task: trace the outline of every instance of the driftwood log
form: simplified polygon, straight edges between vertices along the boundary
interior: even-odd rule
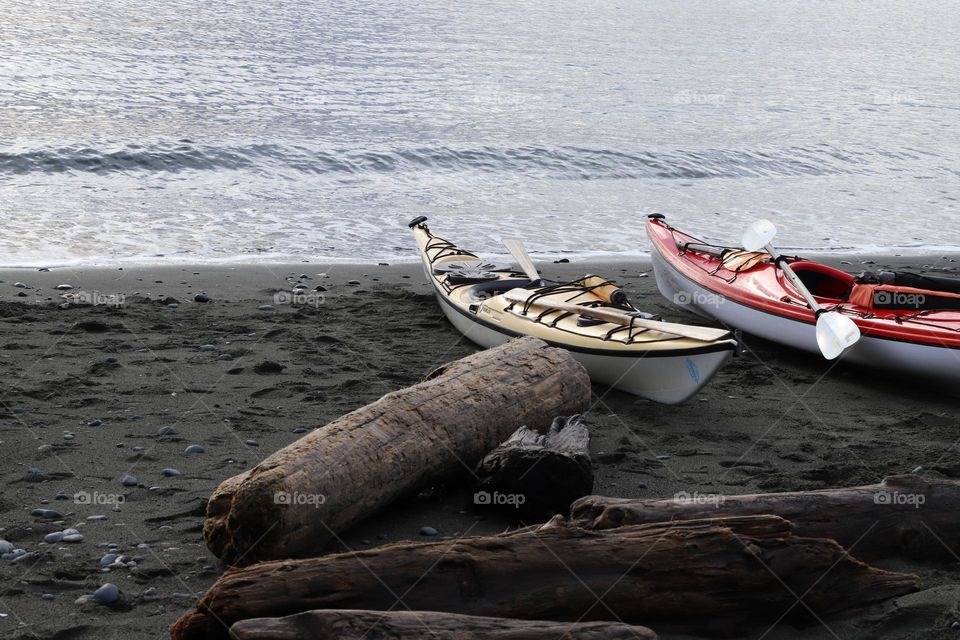
[[[268,562],[224,573],[198,603],[197,610],[182,617],[171,628],[171,640],[226,638],[227,626],[244,619],[283,616],[316,609],[428,610],[471,615],[538,620],[577,621],[605,620],[657,626],[660,621],[685,630],[720,633],[780,618],[804,622],[809,611],[822,618],[910,592],[918,588],[918,576],[879,570],[852,558],[834,540],[794,537],[789,522],[776,516],[755,516],[622,527],[605,531],[591,531],[565,524],[559,516],[543,526],[501,535],[425,543],[400,543],[369,550],[308,559]]]
[[[567,514],[573,501],[590,493],[594,487],[589,451],[589,433],[580,415],[557,417],[545,434],[525,426],[513,433],[506,441],[484,457],[474,473],[479,479],[474,501],[479,505],[484,505],[514,514],[520,519],[530,522],[543,522],[558,513]]]
[[[493,349],[482,351],[442,367],[424,382],[389,394],[318,429],[267,458],[255,468],[225,481],[214,493],[208,504],[204,533],[209,549],[228,564],[248,564],[256,561],[316,554],[340,531],[404,495],[459,471],[467,471],[522,423],[545,429],[556,415],[577,413],[587,409],[591,392],[587,371],[566,352],[533,338],[520,338]]]
[[[657,640],[656,634],[648,628],[613,622],[598,622],[578,623],[524,620],[471,616],[445,613],[400,611],[384,612],[349,610],[316,610],[279,618],[264,618],[243,620],[234,624],[230,630],[231,637],[237,640],[419,640],[425,638],[432,640]]]
[[[799,492],[719,496],[703,500],[694,495],[686,499],[644,500],[586,496],[573,504],[571,517],[584,527],[599,530],[623,526],[681,520],[765,514],[773,514],[788,519],[795,524],[797,535],[835,539],[855,556],[868,559],[899,555],[919,559],[943,559],[954,562],[960,553],[960,530],[957,526],[957,515],[960,511],[960,482],[907,475],[889,477],[877,485]]]

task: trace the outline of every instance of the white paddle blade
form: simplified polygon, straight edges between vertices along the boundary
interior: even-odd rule
[[[824,357],[828,360],[832,360],[838,357],[847,349],[854,345],[860,339],[861,335],[859,328],[850,318],[835,312],[821,314],[817,320],[816,333],[817,342]]]
[[[513,238],[505,238],[501,241],[511,254],[517,261],[519,265],[530,280],[537,281],[541,279],[539,274],[534,264],[521,240]]]
[[[777,233],[776,227],[770,220],[762,219],[753,223],[745,232],[742,238],[743,247],[748,251],[754,252],[761,251],[773,240]]]

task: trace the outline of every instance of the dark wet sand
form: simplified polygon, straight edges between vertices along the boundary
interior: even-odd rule
[[[414,383],[438,365],[475,351],[442,317],[417,264],[386,267],[302,264],[266,267],[182,266],[0,271],[0,372],[4,381],[0,409],[0,538],[35,555],[24,561],[0,564],[0,638],[163,638],[169,624],[192,606],[221,571],[200,536],[205,499],[219,483],[300,437],[295,429],[317,427],[394,389]],[[597,493],[619,496],[668,497],[680,491],[744,493],[863,484],[923,467],[926,473],[960,478],[960,399],[956,391],[902,380],[820,359],[747,336],[747,352],[727,366],[699,396],[681,407],[663,407],[597,386],[589,415]],[[765,638],[957,638],[960,618],[960,561],[955,565],[882,564],[919,573],[925,590],[850,618],[802,630],[780,625]],[[499,532],[512,523],[474,510],[470,484],[462,478],[416,496],[345,534],[340,545],[356,549],[418,536],[421,526],[435,527],[441,537]],[[545,275],[564,279],[595,271],[621,281],[639,307],[673,319],[693,321],[659,296],[648,264],[576,264],[543,264]],[[866,266],[858,256],[845,269],[931,266],[940,272],[957,274],[957,257],[916,259],[886,258]],[[74,602],[107,581],[120,586],[123,604],[114,608]],[[305,274],[307,306],[276,305],[276,311],[258,311]],[[124,299],[122,306],[60,306],[61,283],[102,303]],[[135,565],[100,569],[100,543],[111,543]],[[85,536],[82,542],[41,544],[44,534],[72,527]],[[30,516],[37,507],[58,510],[64,518],[48,523]],[[281,372],[263,371],[265,361],[281,364]],[[201,444],[203,454],[184,454],[190,444]],[[213,299],[205,304],[192,300],[202,290]],[[123,475],[136,476],[137,486],[122,486]],[[161,477],[163,468],[176,468],[182,476]],[[156,435],[166,425],[175,426],[175,436]],[[77,504],[77,494],[90,495],[92,504]],[[659,629],[662,638],[681,637]]]

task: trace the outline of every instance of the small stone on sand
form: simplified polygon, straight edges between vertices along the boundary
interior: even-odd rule
[[[119,590],[117,586],[111,583],[106,583],[96,590],[93,595],[95,601],[105,604],[109,604],[115,602],[119,597]]]
[[[59,542],[64,538],[64,534],[61,532],[52,532],[43,537],[43,542],[50,544],[55,544]]]
[[[24,549],[15,548],[8,552],[4,554],[0,555],[0,559],[10,561],[14,561],[27,553]]]
[[[268,374],[281,373],[285,366],[272,361],[265,361],[254,366],[254,371],[259,374]]]
[[[31,512],[31,516],[36,518],[56,520],[54,519],[62,519],[63,515],[57,511],[46,509],[35,509]]]

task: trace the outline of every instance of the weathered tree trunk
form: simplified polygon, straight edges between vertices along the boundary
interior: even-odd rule
[[[526,426],[520,428],[503,443],[483,458],[475,472],[479,480],[475,502],[511,512],[526,521],[543,521],[558,513],[568,513],[571,502],[592,492],[593,478],[588,449],[589,433],[580,415],[569,417],[562,416],[555,419],[545,435]]]
[[[909,475],[888,477],[880,484],[856,487],[799,492],[722,496],[713,496],[703,501],[695,495],[688,499],[644,500],[586,496],[572,505],[572,518],[589,529],[608,529],[621,526],[680,520],[764,514],[778,515],[795,523],[797,535],[835,539],[857,557],[874,558],[896,555],[925,559],[944,559],[955,561],[960,552],[960,530],[957,526],[957,515],[960,511],[960,482]]]
[[[628,625],[616,622],[598,622],[578,623],[524,620],[471,616],[435,612],[339,610],[315,610],[281,618],[263,618],[243,620],[231,626],[230,633],[235,640],[419,640],[426,638],[433,640],[656,640],[656,633],[645,627]]]
[[[742,633],[744,627],[810,611],[821,618],[915,590],[920,582],[916,576],[879,570],[852,558],[834,540],[793,537],[790,523],[775,515],[651,524],[594,532],[566,524],[560,516],[543,526],[503,535],[424,543],[400,543],[364,551],[308,559],[267,562],[223,574],[197,605],[197,611],[184,616],[171,627],[172,640],[216,639],[225,637],[228,626],[242,619],[282,616],[316,609],[427,610],[483,616],[566,621],[606,620],[640,624],[664,623],[686,630]]]
[[[387,395],[324,426],[267,458],[252,470],[224,482],[210,498],[203,534],[211,551],[229,564],[245,564],[267,559],[287,558],[318,553],[335,534],[409,492],[459,471],[470,471],[480,458],[522,424],[545,428],[556,415],[575,413],[587,409],[591,392],[587,371],[566,352],[533,338],[520,338],[496,348],[479,352],[441,368],[429,380]]]

